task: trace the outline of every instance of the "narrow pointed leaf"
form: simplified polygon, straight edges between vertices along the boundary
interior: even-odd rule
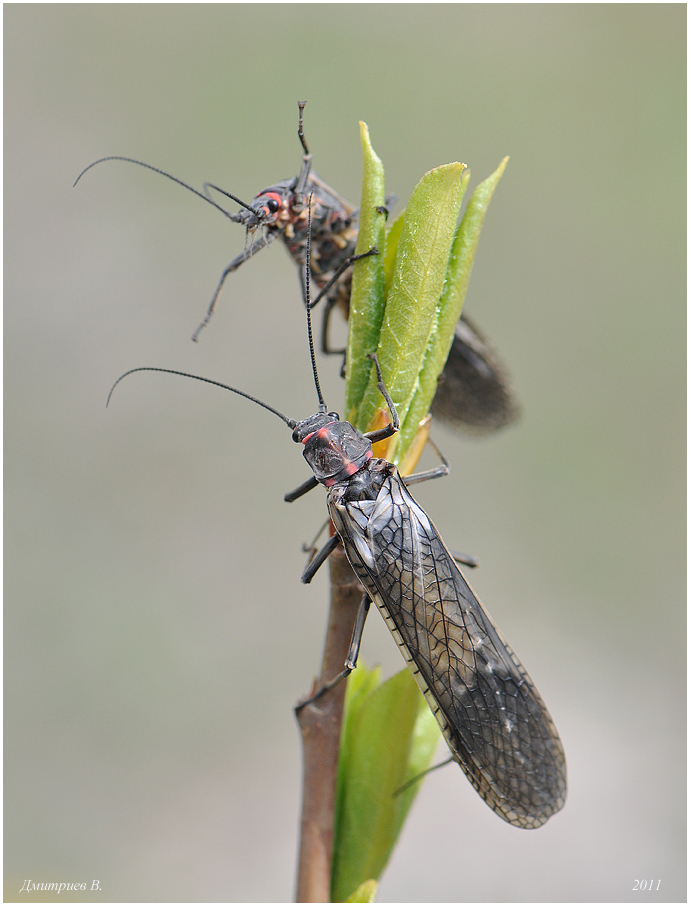
[[[451,327],[451,337],[456,324],[460,317],[471,274],[475,256],[487,209],[508,162],[509,158],[505,157],[493,174],[477,186],[469,201],[454,238],[438,319],[438,334],[446,333]],[[448,348],[444,353],[444,358],[448,357]]]
[[[409,418],[402,429],[399,444],[406,450],[416,433],[416,427],[428,412],[437,389],[438,379],[445,366],[453,339],[455,328],[461,314],[472,270],[476,251],[486,212],[494,192],[508,162],[506,156],[493,174],[477,186],[469,202],[455,234],[443,290],[433,331],[417,389],[409,411]],[[466,184],[469,175],[466,171],[464,178]]]
[[[386,217],[382,210],[385,204],[384,175],[383,164],[371,145],[368,129],[365,123],[360,122],[361,143],[363,154],[363,183],[356,254],[363,254],[376,246],[380,253],[354,263],[349,318],[350,324],[346,357],[346,418],[350,421],[350,414],[361,399],[368,382],[371,365],[368,355],[376,350],[384,312],[384,261]]]

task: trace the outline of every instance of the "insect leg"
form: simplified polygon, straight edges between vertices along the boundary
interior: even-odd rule
[[[332,311],[338,303],[338,298],[327,297],[328,292],[342,275],[355,261],[378,254],[377,246],[371,248],[368,252],[352,256],[345,261],[336,271],[333,276],[322,289],[312,303],[310,307],[314,308],[326,295],[326,301],[322,319],[321,342],[321,352],[326,355],[344,355],[341,377],[345,377],[345,348],[335,349],[331,347],[328,337]]]
[[[299,113],[298,136],[306,156],[310,154],[306,141],[304,133],[303,122],[304,109],[306,105],[307,101],[298,102]]]
[[[312,158],[312,154],[307,154],[303,156],[303,161],[301,171],[299,175],[294,196],[293,207],[296,212],[300,211],[304,206],[305,191],[311,168]]]
[[[450,466],[446,458],[436,444],[428,437],[427,442],[432,448],[442,461],[441,465],[425,471],[406,476],[401,477],[403,482],[406,486],[432,479],[448,475],[450,470]],[[470,568],[474,568],[478,566],[479,562],[477,558],[473,556],[453,551],[450,552],[455,561]]]
[[[366,618],[371,604],[371,599],[365,594],[360,602],[349,649],[344,666],[344,671],[336,678],[327,684],[325,688],[330,688],[336,685],[339,680],[348,676],[356,667]]]
[[[304,151],[302,167],[297,181],[295,193],[295,203],[297,207],[302,208],[304,204],[304,196],[309,175],[311,170],[312,154],[310,153],[305,139],[303,125],[303,113],[306,102],[298,102],[299,113],[298,136]]]
[[[427,775],[434,771],[447,765],[453,762],[454,760],[453,756],[451,756],[440,763],[439,763],[415,775],[404,784],[393,792],[394,797],[400,796],[404,791],[408,789]]]
[[[449,469],[448,465],[442,465],[414,474],[401,477],[405,485],[408,486],[431,479],[445,476],[449,474]]]
[[[356,617],[348,653],[345,662],[343,670],[330,681],[325,684],[312,695],[298,704],[294,710],[297,712],[320,697],[325,693],[332,689],[349,675],[356,668],[365,622],[371,602],[369,596],[365,594],[360,603]]]
[[[336,270],[333,275],[311,302],[311,308],[315,307],[334,285],[345,271],[355,262],[368,257],[379,254],[378,248],[374,245],[371,249],[364,253],[351,256],[344,261]],[[328,352],[326,349],[324,352]]]
[[[338,300],[333,298],[327,298],[323,312],[321,336],[321,352],[326,355],[344,355],[341,377],[345,377],[345,348],[334,349],[330,345],[328,337],[329,331],[329,327],[332,313],[337,304]]]
[[[210,320],[213,314],[217,300],[227,276],[238,268],[258,251],[267,246],[275,239],[278,234],[274,233],[269,233],[263,235],[255,242],[250,245],[226,267],[222,273],[204,318],[197,328],[192,336],[192,341],[197,342],[200,333]]]
[[[459,563],[470,568],[475,568],[479,566],[479,561],[476,557],[458,552],[452,551],[450,550],[449,552],[457,563]]]
[[[331,519],[327,518],[322,525],[315,536],[312,542],[308,544],[303,543],[302,548],[303,553],[310,553],[314,554],[317,550],[317,541],[322,534],[327,528],[329,525]]]
[[[406,487],[413,484],[436,478],[445,476],[449,474],[449,464],[436,446],[429,438],[428,441],[443,460],[442,465],[430,469],[422,472],[407,476],[402,476],[401,478]],[[459,563],[471,568],[477,567],[479,563],[478,559],[473,556],[461,553],[450,551],[454,559]]]
[[[364,436],[374,443],[390,437],[398,431],[400,427],[400,423],[397,411],[393,402],[385,386],[379,363],[375,352],[367,355],[374,363],[377,375],[377,387],[384,398],[386,402],[392,417],[391,423],[383,428],[373,432],[366,433]]]
[[[317,571],[336,548],[340,541],[340,536],[335,535],[330,538],[309,563],[303,572],[301,578],[301,582],[306,584],[310,583]]]
[[[434,451],[441,461],[441,465],[422,472],[402,477],[405,485],[407,486],[431,479],[448,475],[450,471],[450,464],[439,448],[429,436],[426,442]]]
[[[284,497],[284,501],[288,502],[292,502],[318,486],[318,480],[313,476],[307,480],[294,490],[285,494]]]

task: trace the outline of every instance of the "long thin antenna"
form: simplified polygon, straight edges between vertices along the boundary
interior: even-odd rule
[[[322,395],[317,368],[312,329],[310,287],[311,259],[311,222],[312,192],[308,200],[308,225],[306,246],[305,289],[305,301],[307,317],[307,324],[309,348],[315,386],[321,411],[326,412],[327,408]]]
[[[121,156],[107,156],[93,162],[82,171],[74,182],[73,187],[77,185],[80,180],[90,169],[103,162],[113,160],[117,160],[132,163],[150,170],[163,176],[185,188],[213,206],[231,220],[238,223],[238,215],[229,212],[211,198],[173,175],[159,168],[141,161],[127,157]],[[218,190],[222,192],[242,207],[254,213],[252,208],[241,200],[225,190]]]
[[[259,221],[260,218],[256,211],[250,206],[244,203],[231,193],[224,189],[210,182],[204,182],[204,195],[203,197],[212,202],[212,204],[217,205],[208,192],[209,188],[223,195],[240,204],[256,216]],[[240,214],[233,215],[240,223]]]
[[[181,371],[169,369],[153,367],[138,367],[130,370],[121,375],[116,381],[111,388],[107,398],[106,407],[108,406],[112,395],[118,384],[126,377],[136,372],[147,371],[159,372],[171,374],[189,378],[213,385],[232,392],[249,400],[276,415],[291,429],[295,428],[297,421],[287,417],[281,412],[262,401],[243,391],[217,381]]]

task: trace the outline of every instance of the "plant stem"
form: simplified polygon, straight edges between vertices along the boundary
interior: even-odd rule
[[[334,808],[341,726],[346,684],[340,683],[297,713],[303,744],[303,801],[301,823],[301,836],[296,899],[300,903],[324,903],[330,901]],[[329,616],[320,674],[315,684],[315,690],[327,683],[342,671],[349,647],[356,615],[363,592],[340,545],[329,558],[331,584]]]

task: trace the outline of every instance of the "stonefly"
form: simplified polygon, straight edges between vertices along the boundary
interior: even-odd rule
[[[312,155],[309,151],[303,128],[303,111],[306,102],[299,102],[298,136],[304,152],[299,173],[294,177],[280,181],[263,189],[248,203],[212,183],[205,183],[202,192],[159,168],[129,157],[109,156],[93,162],[76,178],[75,185],[88,170],[104,161],[117,160],[133,163],[160,174],[189,190],[217,209],[233,222],[242,224],[246,230],[245,248],[223,270],[205,316],[191,337],[195,342],[211,318],[227,277],[258,252],[280,238],[299,270],[301,292],[304,298],[308,218],[310,222],[310,277],[319,292],[312,300],[312,307],[325,299],[321,335],[321,350],[326,353],[343,353],[330,347],[328,338],[331,316],[336,306],[348,319],[352,278],[352,265],[360,256],[355,254],[359,225],[359,211],[333,189],[312,170]],[[484,435],[512,423],[520,413],[504,366],[480,330],[463,313],[457,325],[447,361],[432,407],[432,415],[455,428],[472,435]],[[218,193],[240,205],[240,212],[229,212],[212,197],[212,192]],[[378,250],[372,249],[364,255],[375,254]],[[392,196],[386,204],[394,204]]]

